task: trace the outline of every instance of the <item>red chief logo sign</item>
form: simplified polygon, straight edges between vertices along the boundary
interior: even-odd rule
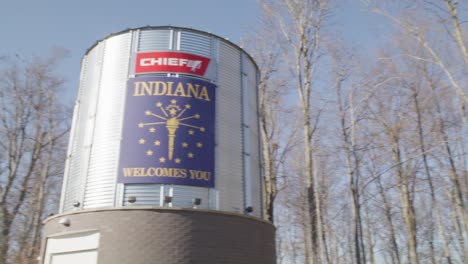
[[[174,52],[149,52],[147,53],[138,53],[136,57],[136,74],[143,73],[151,73],[160,72],[179,73],[190,74],[204,76],[209,64],[210,59],[205,57],[186,53]]]

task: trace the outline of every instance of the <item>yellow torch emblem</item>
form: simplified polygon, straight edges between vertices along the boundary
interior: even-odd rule
[[[159,108],[162,115],[159,115],[149,110],[145,111],[145,115],[150,116],[156,117],[159,121],[158,122],[144,123],[139,123],[137,127],[142,128],[146,126],[152,126],[153,130],[154,128],[153,126],[161,125],[165,125],[167,130],[168,142],[168,154],[167,156],[168,160],[173,160],[173,156],[175,147],[176,135],[176,131],[182,126],[193,128],[203,132],[205,131],[205,128],[185,123],[184,121],[192,119],[200,119],[200,115],[196,114],[189,116],[184,117],[185,113],[190,110],[191,106],[187,104],[182,108],[178,105],[177,105],[177,100],[173,99],[170,104],[164,107],[160,102],[156,103],[156,107]]]

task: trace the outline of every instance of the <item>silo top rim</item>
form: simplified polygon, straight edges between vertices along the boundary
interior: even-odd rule
[[[223,38],[215,34],[204,31],[191,28],[174,26],[167,25],[169,26],[149,26],[133,28],[128,28],[119,32],[113,33],[109,35],[104,38],[97,41],[90,47],[87,49],[84,55],[86,56],[91,50],[101,42],[109,38],[132,31],[139,30],[144,30],[167,29],[177,29],[182,30],[189,31],[215,37],[223,40],[246,54],[254,64],[257,70],[259,71],[259,70],[258,66],[252,56],[242,48],[240,46],[225,38]]]

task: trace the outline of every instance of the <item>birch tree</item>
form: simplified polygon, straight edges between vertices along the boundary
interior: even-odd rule
[[[332,62],[332,73],[334,80],[334,85],[336,96],[336,101],[339,127],[340,133],[339,137],[341,142],[337,152],[344,156],[345,173],[348,177],[348,187],[350,198],[352,217],[352,224],[354,263],[366,263],[366,253],[363,239],[364,237],[361,204],[361,188],[360,184],[362,160],[361,158],[360,149],[365,149],[364,144],[360,148],[357,135],[360,131],[359,120],[363,117],[360,117],[359,108],[363,108],[355,102],[354,96],[356,91],[355,87],[346,87],[352,74],[350,61],[354,61],[351,53],[346,54],[345,47],[330,46],[329,51]],[[362,103],[368,100],[361,99]]]
[[[314,121],[316,116],[312,112],[311,102],[313,90],[313,77],[316,73],[321,51],[322,31],[323,24],[328,12],[329,4],[326,0],[292,0],[270,1],[265,0],[262,6],[265,13],[269,18],[273,27],[277,32],[277,36],[273,41],[278,41],[282,52],[282,57],[290,72],[293,79],[291,83],[296,87],[297,95],[301,111],[304,158],[305,184],[308,208],[305,243],[306,250],[306,263],[321,263],[320,254],[319,233],[317,229],[320,224],[320,215],[318,215],[318,202],[317,183],[314,174],[313,157],[314,153],[312,141],[318,123]]]
[[[351,48],[346,44],[339,48],[335,47],[338,37],[332,37],[333,25],[328,24],[331,9],[329,1],[264,0],[261,4],[268,24],[264,25],[273,52],[264,44],[263,54],[270,54],[278,71],[269,71],[269,78],[274,79],[287,71],[289,79],[281,88],[294,90],[297,95],[288,94],[286,98],[296,107],[298,124],[297,129],[302,133],[300,144],[285,155],[282,169],[287,171],[284,189],[275,197],[278,231],[281,248],[280,261],[284,263],[465,263],[468,255],[467,244],[468,163],[466,144],[466,85],[466,30],[464,21],[467,14],[462,2],[454,0],[434,1],[364,1],[371,10],[384,16],[375,22],[382,22],[382,18],[388,18],[392,26],[382,30],[383,43],[375,54],[365,50],[368,60],[357,56],[350,58],[339,58],[334,52]],[[271,102],[265,101],[264,109],[271,109]],[[268,70],[268,64],[260,63],[262,70]],[[355,62],[348,70],[345,65],[349,61]],[[277,130],[284,133],[285,126]],[[274,153],[271,147],[267,156]]]
[[[431,62],[439,67],[443,72],[458,96],[460,106],[459,111],[465,123],[468,122],[466,118],[468,107],[468,92],[464,83],[463,75],[466,75],[466,68],[468,64],[468,53],[466,45],[467,41],[466,35],[466,29],[462,28],[464,25],[460,19],[459,12],[462,8],[458,0],[431,1],[422,0],[412,1],[405,1],[404,9],[402,10],[392,5],[386,8],[381,5],[378,1],[368,0],[362,0],[371,10],[388,18],[411,38],[427,51],[427,55],[422,57],[412,54],[406,54],[413,59],[427,61]],[[435,44],[434,35],[438,39],[442,38],[447,42],[441,47]],[[459,72],[460,67],[453,67],[454,63],[450,60],[458,60],[461,58],[460,62],[464,65]],[[448,55],[446,51],[452,51],[456,53],[452,56]],[[394,12],[389,10],[397,10]]]

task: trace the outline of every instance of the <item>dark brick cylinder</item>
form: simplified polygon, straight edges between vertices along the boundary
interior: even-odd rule
[[[80,211],[52,216],[45,221],[43,245],[47,245],[47,239],[51,237],[58,238],[92,230],[99,233],[98,254],[98,264],[153,264],[199,264],[275,264],[275,228],[270,223],[251,217],[216,211],[181,209],[141,208],[118,208]],[[46,254],[43,248],[42,257]]]

